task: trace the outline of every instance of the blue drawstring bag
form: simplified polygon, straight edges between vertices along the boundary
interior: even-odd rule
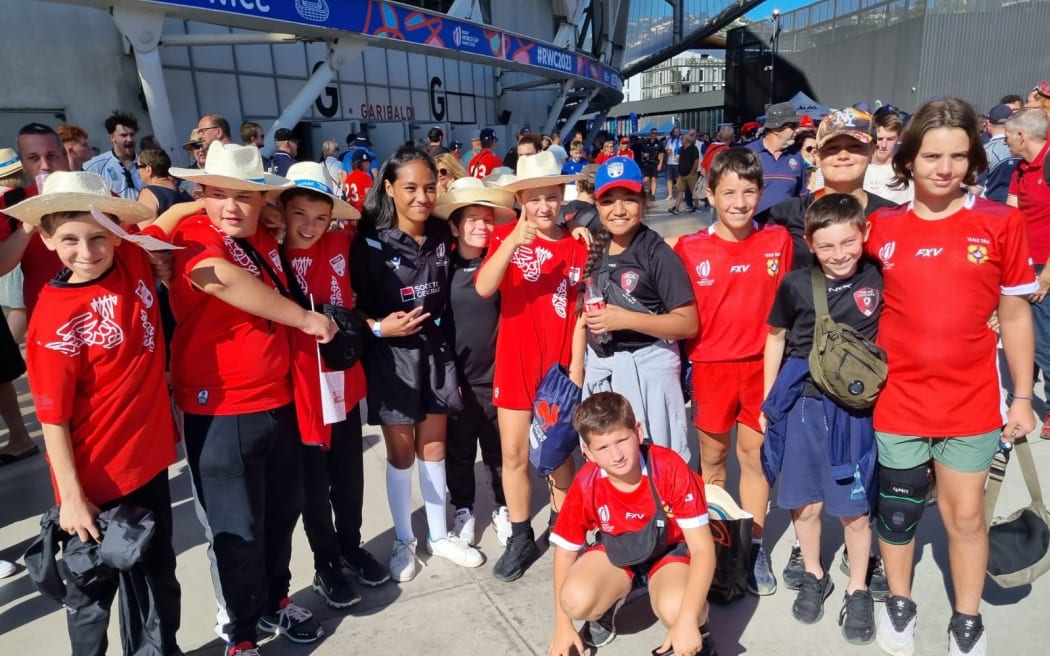
[[[556,362],[548,370],[541,381],[536,393],[533,410],[533,416],[530,432],[530,462],[542,476],[547,476],[565,462],[577,447],[579,440],[578,435],[572,425],[573,414],[582,397],[582,389],[570,380],[564,367]]]

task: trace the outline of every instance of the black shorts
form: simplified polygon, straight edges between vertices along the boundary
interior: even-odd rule
[[[653,178],[658,176],[658,165],[653,163],[647,163],[642,167],[643,177]]]
[[[14,339],[5,318],[0,314],[0,383],[12,382],[26,372],[26,366],[18,345]]]
[[[417,335],[403,338],[381,338],[369,339],[363,361],[367,380],[368,424],[373,425],[410,425],[423,421],[428,414],[448,414],[460,411],[463,406],[451,347],[440,331],[435,327]]]

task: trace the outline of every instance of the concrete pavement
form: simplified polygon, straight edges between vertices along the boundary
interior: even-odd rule
[[[508,585],[492,578],[491,567],[501,552],[487,518],[491,509],[486,476],[480,462],[476,468],[479,485],[478,515],[482,549],[488,560],[479,569],[465,570],[419,551],[425,566],[414,582],[361,590],[364,601],[345,612],[331,611],[310,588],[313,561],[300,525],[295,537],[291,591],[296,602],[314,610],[328,635],[313,645],[296,645],[279,638],[262,646],[265,656],[333,655],[384,653],[545,655],[551,627],[551,554],[545,554],[520,581]],[[843,642],[836,622],[846,578],[838,569],[842,530],[834,522],[825,522],[825,559],[837,588],[827,603],[824,619],[812,626],[801,625],[790,617],[794,593],[783,588],[773,596],[760,599],[749,596],[728,606],[712,608],[713,633],[722,656],[741,654],[881,654],[877,646],[853,647]],[[184,651],[202,656],[218,656],[224,650],[213,632],[215,608],[202,531],[194,515],[185,461],[178,462],[170,471],[174,508],[178,575],[183,587],[183,621],[179,639]],[[0,655],[62,654],[69,650],[61,608],[37,593],[23,570],[0,583]],[[1031,586],[1005,591],[988,582],[983,608],[992,654],[1045,654],[1050,640],[1050,576]],[[920,527],[914,596],[919,606],[917,653],[922,656],[947,653],[946,626],[951,613],[947,593],[947,547],[936,507],[927,512]],[[38,517],[53,503],[46,463],[40,457],[0,468],[0,557],[16,560],[38,531]],[[388,558],[393,537],[384,488],[384,448],[377,429],[365,427],[366,494],[363,533],[367,547],[383,562]],[[644,595],[622,609],[618,623],[621,637],[600,652],[605,656],[642,656],[660,644],[666,634],[655,622]],[[766,541],[778,576],[787,558],[792,538],[786,511],[774,508],[768,520]],[[1002,515],[1029,503],[1016,463],[1010,465],[999,504]],[[650,221],[664,234],[677,234],[698,228],[695,215],[668,216],[654,206]],[[1031,446],[1046,489],[1050,476],[1050,444],[1035,437]],[[537,478],[534,487],[535,528],[538,535],[546,526],[545,487]],[[21,403],[35,439],[42,444],[24,378],[18,383]],[[417,536],[425,536],[422,503],[416,490],[414,519]],[[116,621],[111,628],[111,653],[119,653]]]

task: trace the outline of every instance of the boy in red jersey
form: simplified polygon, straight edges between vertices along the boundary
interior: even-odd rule
[[[367,150],[359,149],[352,154],[351,159],[352,170],[347,176],[343,184],[343,195],[347,202],[359,213],[363,210],[364,202],[373,182],[370,172],[371,160]]]
[[[100,512],[125,503],[151,511],[156,531],[141,559],[153,595],[134,595],[139,600],[153,599],[154,608],[133,610],[143,615],[155,611],[159,623],[125,635],[125,640],[145,640],[158,645],[164,654],[181,654],[175,639],[180,620],[180,588],[175,576],[175,555],[172,545],[172,513],[166,468],[175,461],[176,428],[166,398],[164,344],[160,334],[160,310],[155,298],[154,274],[147,253],[104,229],[89,213],[92,208],[128,224],[152,220],[150,209],[136,202],[113,197],[99,175],[82,172],[55,172],[45,183],[41,193],[7,209],[8,214],[29,225],[39,225],[44,243],[66,267],[42,289],[28,329],[27,348],[28,372],[49,458],[61,529],[85,542],[102,540],[96,518]],[[74,653],[106,653],[110,606],[123,577],[82,587],[72,580],[67,583],[68,630]]]
[[[275,239],[265,230],[259,230],[259,218],[270,191],[291,186],[286,179],[264,172],[258,148],[212,141],[203,169],[172,169],[172,174],[203,186],[204,212],[185,219],[172,234],[173,243],[184,248],[176,251],[170,297],[177,325],[172,342],[171,368],[175,403],[184,414],[184,439],[189,467],[213,556],[221,633],[228,639],[227,655],[257,656],[257,630],[285,635],[294,642],[313,642],[324,633],[311,612],[292,603],[288,596],[292,534],[302,507],[301,443],[293,403],[290,342],[286,328],[297,329],[321,341],[330,341],[336,329],[331,319],[305,309],[274,291],[279,285],[288,286]]]
[[[707,627],[708,608],[706,599],[715,569],[714,544],[710,529],[703,481],[674,451],[655,445],[642,448],[643,430],[626,398],[613,392],[598,392],[580,403],[572,420],[583,441],[583,451],[589,460],[575,477],[550,539],[555,548],[553,568],[555,627],[548,653],[552,656],[569,656],[572,646],[583,655],[583,642],[598,649],[615,639],[615,615],[638,578],[649,590],[653,613],[670,630],[655,654],[716,656],[716,650]],[[649,530],[661,533],[647,554],[632,548]],[[573,620],[586,620],[581,640],[573,625]],[[587,533],[598,530],[598,544],[587,546]],[[639,552],[625,557],[623,549]]]
[[[706,482],[724,487],[731,429],[737,427],[737,453],[741,472],[739,493],[742,508],[754,516],[749,591],[757,595],[773,595],[777,587],[762,540],[770,489],[761,466],[762,431],[758,422],[763,395],[763,354],[767,329],[765,321],[784,273],[791,267],[792,249],[790,234],[781,226],[769,225],[759,229],[753,220],[763,190],[762,166],[757,156],[747,149],[731,148],[716,155],[708,175],[708,197],[719,218],[709,229],[679,239],[675,248],[692,277],[700,321],[699,335],[689,343],[696,425],[699,430],[702,473]]]
[[[889,377],[873,413],[879,463],[877,525],[890,594],[878,619],[876,641],[885,652],[902,656],[913,655],[917,608],[911,590],[915,530],[924,510],[931,467],[937,482],[939,511],[947,533],[954,611],[948,627],[950,655],[982,656],[987,653],[987,638],[979,611],[989,551],[983,499],[989,467],[1000,442],[1030,433],[1036,427],[1032,406],[1034,344],[1032,317],[1026,296],[1039,289],[1031,262],[1024,218],[1016,209],[963,193],[987,164],[974,110],[963,100],[947,98],[922,105],[906,128],[892,164],[901,183],[909,182],[915,191],[912,204],[881,210],[872,217],[867,252],[882,262],[885,295],[877,342],[888,355]],[[986,324],[994,311],[998,316],[1002,344],[1013,382],[1009,409],[1004,413],[1000,389],[995,335]]]
[[[496,136],[495,131],[491,128],[486,128],[481,131],[480,136],[481,149],[470,161],[468,165],[468,173],[473,177],[482,179],[491,174],[497,168],[503,166],[503,162],[492,150],[495,144],[498,140]]]

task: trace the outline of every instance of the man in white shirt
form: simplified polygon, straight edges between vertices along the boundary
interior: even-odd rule
[[[872,193],[898,204],[908,203],[912,200],[914,192],[910,185],[899,187],[895,186],[896,175],[893,169],[892,162],[903,125],[899,112],[894,108],[885,107],[876,111],[873,118],[876,129],[876,146],[866,172],[863,187],[865,191]]]
[[[105,129],[114,148],[87,161],[83,166],[84,171],[92,172],[101,176],[112,193],[130,200],[137,200],[139,193],[145,186],[138,172],[136,153],[136,137],[139,126],[137,119],[129,114],[120,111],[116,111],[105,120]]]
[[[681,133],[679,127],[675,126],[664,143],[664,157],[661,165],[665,172],[666,183],[668,190],[668,203],[669,207],[674,207],[677,203],[675,191],[676,191],[679,174],[679,156],[682,145]]]

